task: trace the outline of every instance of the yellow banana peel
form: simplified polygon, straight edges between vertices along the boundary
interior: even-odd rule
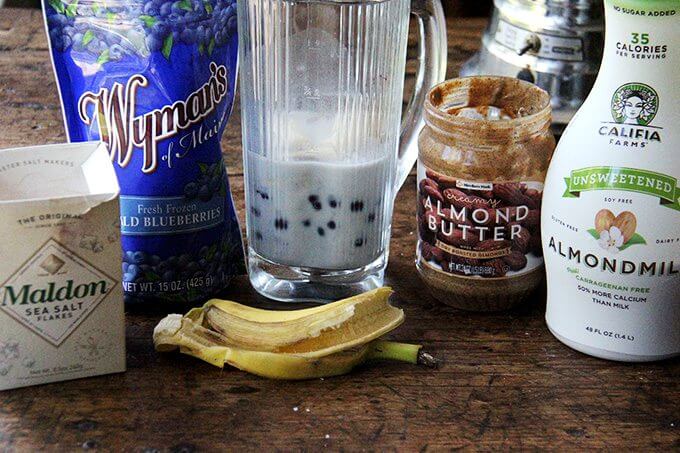
[[[421,346],[376,340],[399,325],[404,321],[403,311],[390,305],[388,299],[392,291],[388,287],[376,290],[326,305],[303,310],[289,311],[274,311],[252,308],[231,301],[211,300],[202,307],[193,309],[184,316],[173,314],[163,319],[154,330],[154,343],[157,351],[168,351],[176,349],[219,367],[226,364],[266,378],[297,380],[346,374],[359,364],[372,359],[391,359],[433,366],[436,361],[429,355],[421,352]]]
[[[326,305],[302,310],[288,311],[275,311],[252,308],[232,302],[215,300],[209,302],[202,308],[207,326],[221,334],[233,344],[245,349],[274,352],[305,353],[320,357],[367,343],[395,329],[404,321],[404,311],[389,304],[389,298],[392,293],[391,288],[381,288]]]

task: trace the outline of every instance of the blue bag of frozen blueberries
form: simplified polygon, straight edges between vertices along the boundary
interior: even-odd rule
[[[69,141],[101,140],[106,143],[120,183],[123,286],[127,302],[159,301],[190,304],[204,301],[224,288],[232,276],[243,272],[243,249],[240,231],[221,154],[220,139],[232,109],[237,62],[236,0],[44,0],[43,10]]]

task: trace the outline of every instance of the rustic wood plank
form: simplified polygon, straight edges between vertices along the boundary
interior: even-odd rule
[[[0,396],[0,451],[70,450],[85,449],[154,451],[237,450],[317,450],[323,448],[361,450],[528,449],[579,450],[589,449],[680,450],[680,360],[642,365],[617,364],[586,357],[567,348],[550,336],[543,321],[544,293],[540,290],[528,306],[508,313],[478,314],[456,311],[436,303],[425,291],[413,268],[415,242],[415,182],[412,176],[397,197],[387,281],[396,290],[395,303],[404,308],[408,321],[391,336],[399,340],[422,343],[444,362],[438,371],[399,364],[367,364],[349,376],[297,383],[267,381],[232,369],[221,370],[180,354],[155,354],[150,340],[153,327],[163,313],[127,313],[128,369],[127,373],[2,392]],[[60,115],[39,16],[31,11],[0,10],[0,147],[64,140]],[[457,20],[449,23],[449,76],[476,48],[485,20]],[[231,181],[239,213],[243,213],[243,181],[240,168],[240,130],[236,111],[222,143],[231,169]],[[239,277],[227,295],[232,299],[268,307],[269,303],[253,293],[245,277]]]

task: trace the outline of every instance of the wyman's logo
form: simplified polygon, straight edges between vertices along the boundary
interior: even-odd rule
[[[86,92],[80,97],[78,108],[80,119],[88,126],[97,122],[101,139],[107,144],[112,160],[122,167],[127,167],[132,157],[132,152],[135,147],[142,149],[144,154],[142,172],[151,173],[157,169],[158,161],[158,143],[200,122],[214,112],[228,92],[228,74],[225,66],[210,63],[211,76],[208,81],[201,87],[189,95],[185,101],[179,101],[151,111],[140,116],[136,116],[137,93],[139,89],[148,86],[148,80],[141,74],[134,75],[128,79],[125,85],[117,82],[110,88],[101,88],[98,93]]]
[[[108,290],[106,281],[103,280],[76,285],[73,280],[69,280],[59,288],[56,283],[50,282],[46,287],[40,288],[36,288],[31,284],[26,284],[17,288],[11,285],[6,285],[4,295],[2,302],[2,306],[11,305],[21,305],[68,301],[93,297],[106,294]]]

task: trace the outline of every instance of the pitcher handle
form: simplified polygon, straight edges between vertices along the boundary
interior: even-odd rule
[[[447,44],[446,25],[443,11],[440,0],[411,0],[411,13],[417,17],[420,37],[418,58],[419,66],[416,76],[415,87],[402,120],[395,193],[401,188],[408,176],[417,158],[418,152],[417,142],[419,133],[424,124],[423,115],[424,101],[428,90],[436,84],[444,80],[446,72],[447,52]]]

